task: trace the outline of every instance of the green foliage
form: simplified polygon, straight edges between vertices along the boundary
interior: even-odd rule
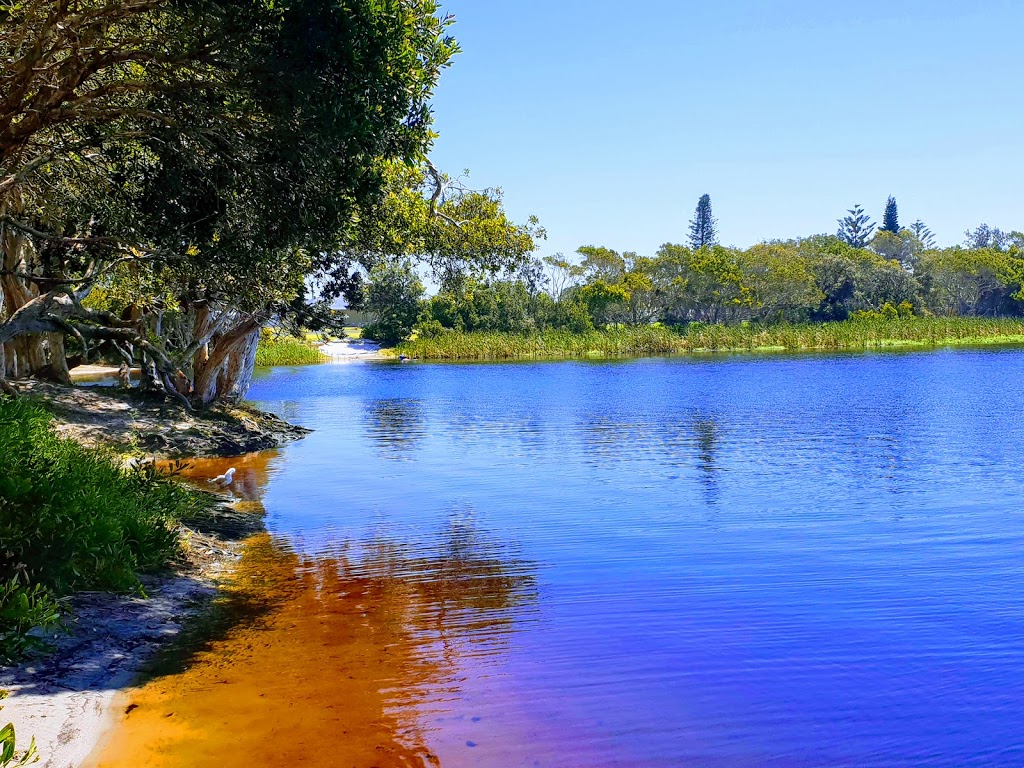
[[[926,226],[924,222],[919,219],[910,225],[909,230],[921,245],[922,250],[927,250],[935,247],[935,237],[931,230]]]
[[[256,357],[256,367],[286,366],[321,363],[327,360],[326,356],[319,350],[317,346],[305,340],[290,336],[280,335],[269,329],[263,329],[260,336]]]
[[[599,279],[580,288],[576,295],[578,301],[586,307],[595,327],[602,327],[610,323],[612,311],[616,308],[628,305],[631,295],[627,288],[620,284],[611,284]]]
[[[207,498],[162,476],[153,467],[123,468],[115,455],[84,448],[76,442],[58,437],[50,428],[50,417],[42,408],[21,400],[0,399],[0,456],[4,456],[4,470],[0,477],[0,582],[0,611],[4,618],[0,657],[11,658],[32,648],[24,633],[32,626],[52,626],[55,610],[54,598],[84,589],[132,590],[138,587],[137,571],[160,569],[178,554],[177,520],[207,508]]]
[[[540,263],[550,268],[544,279],[523,275],[487,280],[469,278],[443,289],[426,303],[422,319],[437,322],[442,328],[461,332],[488,331],[525,334],[570,329],[583,334],[593,328],[646,325],[657,321],[670,326],[703,324],[824,322],[921,314],[998,316],[1024,314],[1024,259],[1018,249],[955,249],[925,251],[912,230],[901,230],[897,235],[882,230],[874,237],[870,249],[853,247],[836,236],[818,236],[801,240],[761,243],[745,250],[715,246],[695,250],[671,243],[663,245],[653,259],[591,245],[579,249],[580,263],[575,265],[555,256]]]
[[[45,643],[37,636],[29,634],[33,629],[50,630],[59,626],[61,614],[59,603],[52,593],[40,584],[25,585],[18,576],[13,576],[7,581],[0,584],[0,662],[7,663],[45,648]]]
[[[410,336],[420,313],[420,301],[424,292],[424,286],[408,262],[384,262],[375,267],[370,273],[367,295],[366,309],[375,315],[375,321],[363,328],[363,337],[394,345]]]
[[[859,310],[852,313],[851,317],[856,320],[889,320],[908,319],[914,317],[914,309],[911,303],[904,301],[898,305],[894,305],[890,302],[886,302],[877,310]]]
[[[898,207],[895,197],[889,196],[885,207],[882,226],[879,232],[886,232],[896,236],[901,231],[898,222]]]
[[[21,768],[38,761],[39,757],[37,751],[34,736],[30,741],[28,748],[24,752],[18,753],[17,748],[15,730],[13,724],[9,723],[0,729],[0,768]],[[0,691],[0,699],[6,698],[8,691]]]
[[[865,318],[840,322],[761,325],[756,323],[730,325],[693,323],[681,331],[661,326],[624,327],[580,333],[558,330],[517,334],[490,332],[465,333],[450,331],[434,339],[419,339],[399,345],[394,352],[421,359],[480,360],[528,358],[546,359],[656,355],[701,352],[772,350],[829,350],[1024,342],[1024,319],[930,318],[909,316],[913,309],[889,304],[889,308]]]

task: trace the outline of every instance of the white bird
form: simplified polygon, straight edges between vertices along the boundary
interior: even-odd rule
[[[224,473],[209,481],[221,487],[226,487],[232,484],[234,475],[237,468],[231,467]]]

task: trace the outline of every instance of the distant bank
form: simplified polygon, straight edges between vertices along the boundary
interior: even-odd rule
[[[544,359],[645,356],[713,352],[751,351],[850,350],[895,347],[930,347],[1008,344],[1024,344],[1024,318],[923,318],[852,320],[831,323],[763,325],[757,324],[716,325],[693,324],[682,330],[661,326],[620,327],[582,333],[551,331],[519,333],[446,331],[431,338],[417,338],[396,346],[390,353],[419,359],[452,360]]]

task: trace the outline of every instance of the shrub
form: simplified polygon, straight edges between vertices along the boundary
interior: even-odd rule
[[[0,398],[0,454],[5,462],[0,478],[0,631],[0,657],[10,659],[32,649],[26,634],[31,628],[52,626],[56,619],[55,598],[85,589],[129,591],[139,587],[137,572],[161,568],[178,554],[177,521],[207,509],[209,498],[159,474],[151,465],[126,469],[113,453],[83,447],[52,432],[50,415],[40,407],[25,401]]]
[[[441,322],[435,319],[422,319],[414,328],[417,338],[432,339],[438,338],[446,331]]]
[[[407,263],[382,263],[371,270],[368,283],[366,309],[377,318],[374,322],[364,327],[362,336],[387,344],[395,344],[409,337],[420,313],[420,302],[424,292],[422,283]]]

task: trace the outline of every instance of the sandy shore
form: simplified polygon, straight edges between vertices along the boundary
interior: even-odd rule
[[[12,721],[16,729],[18,749],[24,750],[34,736],[42,768],[80,768],[113,721],[115,697],[128,687],[155,650],[178,635],[186,623],[217,593],[218,581],[237,560],[242,540],[263,529],[263,515],[245,503],[244,487],[240,503],[218,505],[200,519],[186,521],[181,529],[186,559],[167,575],[143,578],[145,595],[114,595],[107,593],[81,593],[70,599],[69,632],[49,638],[56,650],[43,658],[12,667],[0,667],[0,688],[11,695],[1,703],[0,726]],[[87,444],[144,446],[151,456],[237,455],[246,451],[274,447],[309,432],[264,413],[253,411],[196,416],[183,413],[175,405],[133,400],[130,394],[95,388],[69,388],[37,382],[17,382],[20,393],[45,400],[57,415],[57,431]]]
[[[0,670],[0,687],[11,692],[0,718],[14,724],[21,750],[35,737],[41,768],[77,768],[83,764],[111,723],[111,708],[118,693],[132,682],[142,663],[162,644],[179,634],[184,620],[216,592],[212,582],[196,576],[182,576],[147,583],[148,598],[89,593],[77,595],[73,602],[73,634],[56,638],[56,652],[39,661]]]
[[[337,362],[342,362],[360,360],[387,359],[382,353],[380,345],[373,341],[361,339],[348,339],[340,341],[327,343],[320,345],[321,352]]]
[[[202,610],[218,592],[218,584],[239,559],[244,540],[264,529],[262,515],[248,510],[243,504],[222,505],[182,527],[186,560],[171,575],[142,577],[145,595],[128,596],[94,592],[78,594],[72,599],[68,634],[57,634],[50,638],[55,650],[45,657],[0,670],[0,688],[10,692],[0,716],[0,723],[13,722],[21,750],[35,737],[41,768],[81,768],[116,721],[117,696],[132,684],[143,665],[157,649],[177,637],[189,620]]]

